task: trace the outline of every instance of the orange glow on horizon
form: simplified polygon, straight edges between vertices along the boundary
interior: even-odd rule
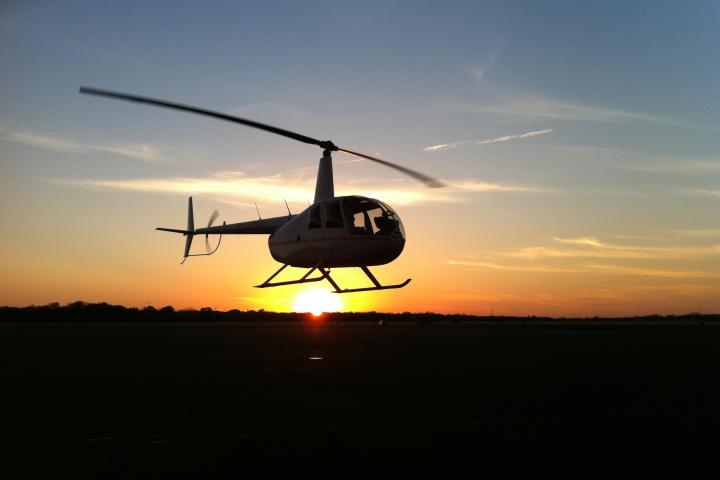
[[[323,313],[332,312],[336,312],[342,310],[343,304],[340,296],[322,289],[314,288],[315,289],[306,290],[300,293],[295,299],[293,303],[293,310],[298,313],[311,313],[317,320]]]

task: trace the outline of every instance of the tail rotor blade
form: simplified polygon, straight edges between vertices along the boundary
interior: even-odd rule
[[[209,229],[214,223],[219,215],[219,213],[217,209],[215,209],[212,213],[209,219],[207,226]],[[209,236],[207,233],[205,236],[205,244],[207,252],[209,252],[212,250],[209,241]]]
[[[219,214],[218,210],[217,209],[213,211],[209,219],[207,226],[208,228],[212,226],[217,218],[218,218]]]

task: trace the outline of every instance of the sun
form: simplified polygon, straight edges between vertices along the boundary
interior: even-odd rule
[[[299,313],[310,312],[313,316],[317,317],[326,312],[335,312],[341,310],[343,305],[339,295],[320,289],[305,290],[296,297],[293,303],[293,307],[294,311]]]

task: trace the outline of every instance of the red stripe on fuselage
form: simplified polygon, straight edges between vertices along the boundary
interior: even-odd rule
[[[402,239],[394,239],[391,237],[366,236],[354,235],[351,236],[338,236],[334,237],[308,238],[298,240],[278,241],[271,241],[270,243],[274,245],[283,245],[303,243],[311,243],[327,241],[361,240],[369,241],[393,240],[398,241]]]

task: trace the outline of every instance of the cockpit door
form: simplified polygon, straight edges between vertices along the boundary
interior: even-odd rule
[[[351,234],[358,235],[397,237],[404,238],[400,222],[396,215],[390,208],[375,200],[363,197],[344,197],[342,206],[347,225]]]

